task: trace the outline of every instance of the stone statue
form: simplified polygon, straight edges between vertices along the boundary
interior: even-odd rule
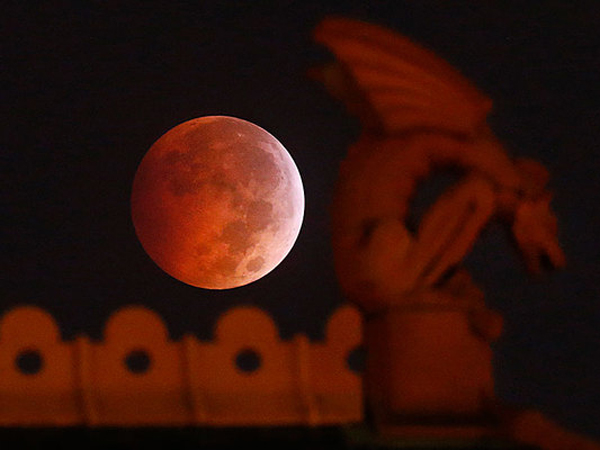
[[[557,219],[550,208],[551,194],[545,187],[550,176],[542,164],[528,158],[510,158],[485,121],[493,103],[448,63],[399,34],[371,24],[340,18],[327,18],[315,29],[314,38],[333,53],[336,62],[315,71],[314,75],[361,120],[362,134],[342,163],[332,206],[332,235],[336,270],[341,288],[349,300],[360,307],[365,317],[366,372],[364,380],[367,409],[378,433],[415,437],[474,438],[497,435],[546,449],[599,449],[596,443],[563,429],[538,412],[506,405],[494,395],[490,343],[502,333],[502,316],[485,306],[483,294],[460,264],[485,226],[494,219],[507,224],[530,272],[542,272],[544,258],[556,269],[565,265],[565,257],[557,239]],[[443,168],[458,168],[462,175],[460,181],[443,193],[425,214],[414,232],[406,224],[411,200],[420,181]]]

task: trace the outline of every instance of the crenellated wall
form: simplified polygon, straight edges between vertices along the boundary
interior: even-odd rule
[[[0,320],[0,426],[45,425],[135,426],[140,425],[257,426],[276,425],[321,425],[362,421],[362,395],[360,375],[351,370],[348,364],[349,355],[360,345],[362,337],[360,313],[351,306],[343,306],[334,312],[328,322],[324,341],[312,342],[304,335],[297,335],[289,341],[281,340],[275,323],[267,313],[257,307],[237,307],[228,311],[217,321],[214,341],[201,341],[188,334],[178,341],[169,340],[166,325],[155,312],[143,307],[128,306],[113,314],[105,325],[103,342],[95,342],[82,335],[69,342],[61,340],[59,327],[51,315],[38,307],[22,306],[7,312]]]

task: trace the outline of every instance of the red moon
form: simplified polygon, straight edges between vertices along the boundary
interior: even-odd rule
[[[223,116],[211,116],[191,120],[176,126],[155,142],[141,161],[134,179],[131,200],[131,214],[136,233],[144,249],[157,265],[174,278],[193,286],[210,289],[227,289],[245,285],[261,278],[274,269],[289,253],[299,233],[304,213],[304,196],[302,182],[294,161],[279,141],[262,128],[241,119]]]

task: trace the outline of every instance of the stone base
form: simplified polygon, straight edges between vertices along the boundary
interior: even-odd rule
[[[437,427],[441,424],[450,424],[450,428],[467,423],[486,423],[491,415],[490,407],[493,402],[492,352],[489,343],[474,333],[471,325],[469,311],[462,308],[444,308],[435,307],[410,310],[392,310],[381,316],[367,320],[365,328],[365,343],[368,350],[364,383],[368,411],[377,429],[384,424],[402,425],[406,423],[424,424]]]

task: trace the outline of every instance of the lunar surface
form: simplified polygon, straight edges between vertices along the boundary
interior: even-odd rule
[[[144,249],[155,263],[174,278],[191,285],[209,289],[226,289],[245,285],[261,278],[274,269],[289,253],[299,233],[304,213],[304,196],[301,178],[294,162],[284,147],[265,130],[247,121],[226,116],[212,116],[191,120],[173,128],[154,143],[139,165],[133,184],[131,203],[132,220],[138,237]]]

